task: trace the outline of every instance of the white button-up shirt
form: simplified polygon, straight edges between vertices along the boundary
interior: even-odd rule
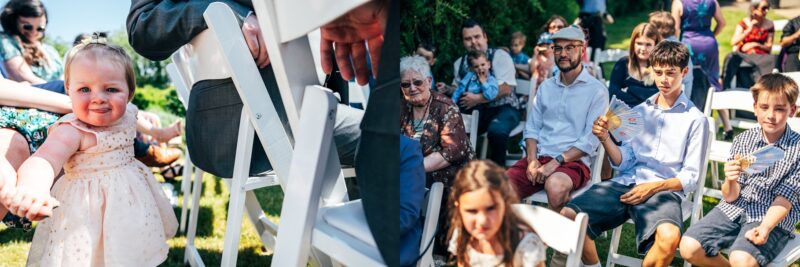
[[[613,181],[626,185],[661,181],[672,178],[678,178],[682,185],[684,193],[695,190],[701,168],[705,168],[703,159],[708,133],[708,122],[706,118],[682,92],[671,108],[663,109],[656,104],[656,100],[660,93],[654,95],[633,109],[643,115],[644,130],[630,141],[619,147],[623,158],[619,166],[612,165],[613,168],[619,171],[619,176],[612,178]]]
[[[580,159],[586,166],[590,166],[590,159],[599,145],[599,140],[592,134],[591,130],[595,119],[605,113],[609,104],[608,90],[604,84],[590,75],[585,67],[571,85],[564,85],[559,74],[544,81],[540,86],[534,100],[533,106],[528,115],[523,138],[537,140],[537,156],[546,156],[555,157],[574,147],[587,154]]]

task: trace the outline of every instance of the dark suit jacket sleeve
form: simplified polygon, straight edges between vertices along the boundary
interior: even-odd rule
[[[425,181],[422,152],[419,143],[404,136],[401,137],[400,174],[400,230],[402,235],[414,228],[417,225],[420,218],[422,205],[424,200],[425,189],[424,185]]]
[[[211,2],[223,2],[229,5],[239,18],[240,23],[253,7],[247,0],[230,1],[200,0],[184,1],[162,0],[132,0],[131,7],[127,19],[127,27],[129,38],[129,42],[136,52],[151,60],[164,60],[182,46],[190,42],[192,38],[207,28],[203,17],[203,13]]]
[[[628,75],[628,71],[627,66],[628,61],[626,57],[616,62],[612,70],[609,82],[609,88],[608,86],[609,94],[609,99],[613,95],[619,94]]]

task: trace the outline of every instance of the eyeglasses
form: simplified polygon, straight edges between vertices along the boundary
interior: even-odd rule
[[[758,9],[762,11],[767,11],[771,8],[768,6],[760,6]]]
[[[27,31],[31,31],[34,30],[34,26],[31,24],[23,24],[22,28]],[[45,30],[45,28],[41,26],[40,26],[35,29],[39,32],[44,32]]]
[[[400,86],[402,87],[400,88],[406,89],[410,88],[412,84],[417,87],[419,87],[423,85],[424,84],[424,80],[414,80],[411,82],[401,82]]]
[[[565,49],[567,52],[568,53],[572,53],[576,51],[576,48],[582,47],[582,45],[568,45],[565,47],[553,45],[553,50],[554,54],[559,54],[563,52]]]
[[[563,28],[565,28],[565,26],[563,25],[550,25],[548,28],[548,29],[553,30],[559,30]]]

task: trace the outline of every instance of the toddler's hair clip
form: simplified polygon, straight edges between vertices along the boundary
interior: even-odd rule
[[[105,44],[107,43],[107,39],[105,36],[105,34],[101,34],[101,33],[96,32],[91,35],[92,36],[81,41],[83,45],[94,44]]]

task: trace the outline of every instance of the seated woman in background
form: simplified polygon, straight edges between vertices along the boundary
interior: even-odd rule
[[[444,196],[449,195],[450,187],[457,172],[471,159],[473,154],[463,122],[457,106],[447,96],[431,90],[431,80],[429,66],[422,56],[405,56],[400,60],[401,88],[403,96],[400,115],[400,133],[420,142],[424,158],[423,163],[426,176],[426,187],[430,187],[435,182],[442,182],[444,186]],[[440,231],[435,242],[433,254],[442,256],[446,255],[446,249],[445,231]],[[446,202],[442,201],[439,222],[445,222],[448,213]],[[447,229],[446,223],[442,223],[439,229]]]
[[[643,102],[658,91],[653,79],[650,75],[648,60],[653,49],[661,40],[661,36],[656,27],[647,23],[640,23],[634,29],[631,35],[629,52],[629,56],[620,59],[615,65],[612,71],[609,83],[609,96],[614,96],[631,107],[633,107]]]
[[[774,31],[774,25],[772,21],[766,18],[767,13],[770,7],[769,3],[765,0],[758,0],[752,2],[750,9],[750,15],[744,18],[737,24],[736,29],[731,41],[734,45],[733,52],[740,52],[746,54],[759,54],[766,55],[770,54],[772,48]]]
[[[47,13],[42,3],[37,0],[11,0],[5,6],[0,16],[0,23],[5,31],[0,37],[0,53],[11,80],[33,84],[43,84],[49,81],[63,80],[63,65],[61,57],[53,47],[43,43],[45,28],[47,24]]]
[[[401,132],[407,136],[420,141],[423,150],[425,170],[429,181],[428,186],[434,182],[443,182],[446,188],[450,183],[455,174],[472,156],[472,152],[462,119],[455,104],[448,97],[430,90],[430,80],[428,66],[424,59],[419,56],[408,56],[401,59],[401,84],[404,100],[401,109]]]

